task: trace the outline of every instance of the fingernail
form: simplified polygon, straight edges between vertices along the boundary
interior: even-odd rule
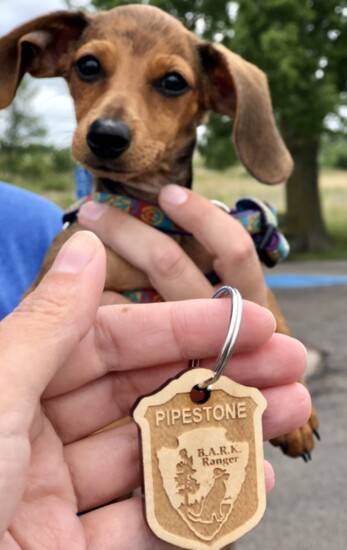
[[[70,238],[63,246],[59,252],[52,266],[50,271],[54,272],[77,273],[82,271],[90,262],[94,257],[100,245],[100,241],[92,232],[86,231],[79,231]]]
[[[94,221],[100,218],[105,211],[107,207],[105,204],[99,203],[93,201],[89,201],[82,206],[78,214],[78,218],[81,220],[89,220]]]
[[[266,311],[272,318],[273,324],[273,332],[276,332],[277,326],[277,321],[274,315],[270,309],[268,307],[262,306]]]
[[[169,204],[176,205],[180,205],[184,203],[188,198],[188,191],[183,187],[173,184],[169,184],[162,189],[160,194],[161,200]]]

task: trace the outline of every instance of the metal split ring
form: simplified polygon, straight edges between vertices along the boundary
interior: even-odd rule
[[[230,358],[234,348],[240,327],[242,315],[242,298],[240,292],[235,288],[228,286],[223,286],[215,292],[211,299],[222,297],[227,294],[232,298],[232,305],[228,329],[225,341],[217,359],[216,364],[211,377],[206,380],[202,383],[198,384],[198,388],[202,390],[210,389],[213,383],[215,383],[221,376]],[[198,367],[200,363],[199,358],[192,361],[191,367]]]

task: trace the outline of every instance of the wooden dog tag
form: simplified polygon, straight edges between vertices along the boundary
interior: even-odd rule
[[[193,403],[191,392],[196,385],[201,384],[211,376],[211,370],[195,367],[173,380],[155,394],[141,399],[133,413],[134,420],[141,430],[144,478],[144,487],[147,521],[153,532],[161,539],[184,548],[200,550],[207,549],[217,550],[236,540],[254,527],[260,520],[265,510],[266,500],[264,473],[262,425],[262,415],[266,407],[266,401],[258,389],[241,386],[223,375],[206,394],[205,402]]]

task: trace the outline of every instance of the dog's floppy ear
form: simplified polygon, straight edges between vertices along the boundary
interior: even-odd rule
[[[27,72],[36,77],[45,77],[60,76],[59,69],[59,60],[66,51],[73,40],[77,40],[88,23],[87,16],[81,12],[60,11],[43,16],[22,25],[0,39],[0,109],[8,106],[13,99],[23,76]]]
[[[199,51],[203,66],[208,79],[207,99],[209,109],[229,116],[234,119],[233,134],[233,141],[239,158],[250,173],[260,181],[269,184],[279,183],[287,179],[292,171],[293,165],[292,159],[279,133],[275,123],[267,80],[265,74],[255,66],[229,50],[223,45],[205,42],[199,44]]]

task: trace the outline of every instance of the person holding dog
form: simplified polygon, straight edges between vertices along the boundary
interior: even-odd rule
[[[24,294],[36,278],[45,257],[53,239],[62,228],[62,210],[52,202],[47,199],[25,189],[0,181],[0,217],[2,228],[0,235],[0,320],[15,308]]]
[[[213,288],[186,258],[173,248],[170,238],[145,226],[138,240],[134,240],[131,225],[136,233],[136,221],[106,207],[100,212],[83,207],[79,222],[103,237],[105,220],[113,222],[112,245],[118,252],[126,230],[133,245],[129,253],[169,302],[144,306],[126,304],[120,296],[102,296],[105,274],[105,252],[100,240],[90,231],[79,231],[63,246],[50,270],[38,286],[0,325],[0,548],[36,547],[80,549],[170,548],[149,531],[143,516],[141,500],[138,496],[115,503],[111,502],[134,490],[141,483],[136,428],[131,422],[112,430],[95,433],[108,424],[127,415],[138,396],[152,391],[187,367],[188,358],[200,357],[206,366],[211,368],[223,342],[230,309],[229,300],[185,300],[186,289],[193,287],[208,299]],[[302,425],[310,415],[311,407],[309,395],[303,385],[295,383],[305,368],[306,356],[302,343],[283,335],[274,334],[274,318],[267,308],[245,301],[241,328],[232,360],[225,373],[237,381],[260,388],[269,403],[263,420],[264,437],[268,439]],[[172,219],[196,235],[215,257],[214,266],[223,283],[239,287],[244,297],[263,303],[264,298],[261,270],[254,248],[243,254],[243,246],[250,247],[247,232],[233,220],[197,194],[170,186],[161,193],[161,206]],[[266,464],[266,483],[268,491],[274,486],[274,474],[271,466]],[[102,299],[108,303],[121,302],[115,305],[99,306]],[[227,243],[220,235],[231,235]]]

